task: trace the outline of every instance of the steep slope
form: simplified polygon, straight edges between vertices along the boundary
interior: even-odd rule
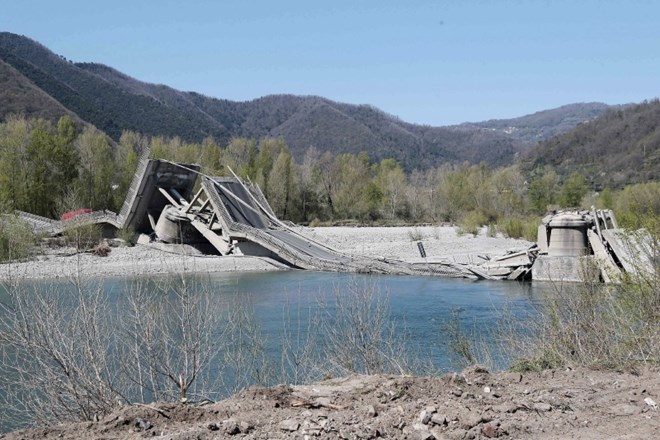
[[[75,120],[79,120],[79,118],[42,90],[36,86],[13,67],[1,60],[0,61],[0,119],[4,119],[11,114],[18,114],[29,115],[33,117],[51,120],[55,120],[65,115],[69,115]]]
[[[612,109],[593,121],[582,124],[571,131],[541,143],[527,154],[524,160],[525,167],[530,170],[546,166],[553,167],[565,175],[577,170],[588,178],[597,186],[609,186],[616,187],[626,183],[641,182],[660,179],[660,101],[656,99],[651,101],[623,108]]]
[[[183,110],[165,105],[152,97],[133,93],[112,83],[97,75],[59,57],[41,45],[27,38],[8,33],[0,33],[0,59],[11,65],[33,83],[70,110],[116,139],[120,136],[122,130],[127,129],[134,130],[153,135],[181,136],[186,139],[200,139],[206,136],[227,137],[226,130],[214,123],[205,123],[198,118],[190,118]]]

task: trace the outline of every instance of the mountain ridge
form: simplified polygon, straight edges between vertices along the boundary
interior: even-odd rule
[[[561,115],[565,110],[554,109],[509,120],[497,120],[441,127],[413,124],[368,105],[356,105],[337,102],[319,96],[269,95],[249,101],[239,102],[205,96],[196,92],[184,92],[165,85],[146,83],[100,63],[72,62],[27,37],[1,32],[0,37],[0,59],[72,114],[104,131],[117,141],[123,130],[137,131],[145,135],[179,137],[185,141],[198,142],[210,136],[220,143],[226,143],[233,137],[260,138],[270,136],[282,136],[296,158],[300,161],[310,146],[336,154],[367,152],[372,161],[392,157],[409,170],[436,166],[445,162],[486,162],[494,166],[512,163],[519,155],[531,149],[537,140],[547,138],[546,134],[564,131],[605,111],[609,106],[602,104],[575,104],[567,118],[562,119]],[[510,134],[498,127],[507,121],[518,121],[522,126]],[[29,102],[23,106],[28,117],[32,112]],[[8,115],[3,106],[0,110],[0,119]],[[544,120],[554,125],[543,131]],[[10,108],[21,107],[15,102]]]

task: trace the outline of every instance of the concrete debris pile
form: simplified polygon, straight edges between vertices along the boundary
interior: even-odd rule
[[[482,278],[493,280],[528,280],[531,276],[531,269],[538,253],[538,247],[534,246],[526,250],[513,251],[501,256],[494,257],[476,267],[471,265],[471,270]]]

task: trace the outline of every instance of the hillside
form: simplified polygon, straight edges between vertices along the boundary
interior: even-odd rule
[[[149,135],[180,136],[184,141],[198,142],[210,135],[222,144],[237,136],[256,138],[267,136],[283,136],[297,159],[301,159],[308,147],[313,145],[321,151],[358,153],[365,150],[373,161],[393,156],[408,169],[436,166],[444,162],[488,162],[494,165],[507,164],[532,145],[531,140],[568,129],[580,122],[591,119],[595,110],[588,104],[584,113],[571,109],[566,117],[560,116],[568,110],[562,108],[551,111],[552,117],[541,118],[531,115],[532,122],[519,118],[513,122],[495,121],[451,127],[431,127],[408,123],[368,105],[348,105],[313,96],[273,95],[246,102],[237,102],[207,97],[194,92],[182,92],[167,86],[145,83],[130,77],[110,67],[95,63],[75,63],[55,54],[40,44],[26,37],[4,32],[0,34],[0,59],[3,72],[11,68],[11,82],[5,81],[0,119],[13,112],[55,119],[65,111],[75,114],[117,139],[123,130],[133,130]],[[521,126],[514,134],[494,126]],[[30,89],[30,93],[21,92],[21,87]]]
[[[525,142],[535,143],[572,130],[579,124],[595,119],[607,111],[611,107],[603,103],[575,103],[552,109],[540,111],[533,114],[511,119],[495,119],[482,122],[460,124],[459,128],[480,128],[504,133]]]
[[[543,142],[526,154],[523,161],[525,168],[529,170],[547,166],[560,170],[562,174],[567,175],[575,171],[580,172],[596,187],[618,187],[626,183],[642,182],[660,179],[660,101],[656,99],[651,101],[623,108],[612,109],[593,121],[582,124],[571,131]]]
[[[58,102],[35,85],[19,72],[10,65],[0,59],[0,107],[3,119],[7,114],[18,114],[29,115],[36,118],[42,118],[52,120],[58,119],[62,116],[67,115],[72,116],[75,120],[77,117]]]

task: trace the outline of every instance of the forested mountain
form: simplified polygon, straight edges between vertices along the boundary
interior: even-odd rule
[[[0,112],[2,112],[2,118],[8,114],[28,114],[36,118],[42,118],[54,121],[66,115],[76,118],[74,114],[68,110],[56,100],[47,94],[10,65],[0,59]]]
[[[487,162],[493,165],[507,164],[533,144],[529,141],[569,129],[582,121],[591,119],[598,110],[595,105],[584,105],[583,112],[573,109],[558,109],[548,112],[550,117],[534,115],[509,121],[489,121],[484,123],[449,127],[432,127],[406,123],[371,106],[342,104],[324,98],[311,96],[273,95],[246,102],[237,102],[207,97],[193,92],[182,92],[166,86],[144,83],[104,65],[93,63],[72,63],[29,38],[9,33],[0,33],[0,81],[4,87],[0,93],[0,120],[13,113],[54,119],[69,112],[104,131],[117,141],[123,130],[131,130],[148,135],[178,136],[185,141],[198,142],[210,135],[223,145],[233,137],[261,138],[267,136],[283,137],[296,159],[300,160],[310,146],[334,153],[350,153],[367,152],[372,161],[393,157],[407,169],[426,168],[446,162]],[[501,126],[520,128],[514,131],[497,128]]]
[[[574,130],[542,142],[525,156],[523,160],[524,167],[529,170],[551,167],[566,175],[575,172],[579,172],[596,187],[616,187],[628,183],[642,182],[660,179],[660,100],[654,100],[636,105],[612,109],[593,121],[579,125]]]
[[[596,118],[606,112],[612,106],[602,103],[577,103],[565,105],[554,109],[545,110],[513,119],[496,119],[475,123],[465,123],[457,126],[464,129],[479,128],[487,129],[507,134],[522,141],[535,143],[569,131],[581,123],[587,122]]]

